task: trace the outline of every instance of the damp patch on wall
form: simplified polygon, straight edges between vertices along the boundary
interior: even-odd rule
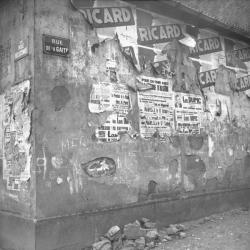
[[[27,181],[30,177],[30,172],[31,156],[30,151],[31,145],[28,140],[30,135],[31,127],[31,110],[29,105],[30,83],[28,80],[12,87],[6,91],[3,97],[3,124],[2,128],[3,134],[2,133],[3,141],[3,179],[7,181],[7,189],[9,190],[20,191],[20,186],[22,182]]]
[[[86,174],[90,177],[96,178],[106,176],[111,176],[115,174],[116,170],[116,165],[115,161],[111,158],[107,157],[100,157],[86,163],[81,163],[81,167]]]

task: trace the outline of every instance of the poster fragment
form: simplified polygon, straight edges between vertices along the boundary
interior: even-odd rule
[[[150,138],[157,132],[162,139],[171,134],[174,128],[174,120],[173,115],[174,111],[173,100],[172,84],[170,79],[155,78],[151,77],[141,76],[139,80],[142,84],[148,85],[148,84],[152,85],[152,89],[145,91],[138,91],[138,103],[140,114],[139,121],[140,133],[143,138]]]
[[[198,95],[183,93],[175,93],[175,118],[176,132],[180,134],[198,134],[200,133],[201,125],[201,113],[203,110],[203,104],[202,97]]]
[[[129,111],[130,107],[129,91],[125,85],[117,83],[105,82],[100,82],[93,85],[92,90],[90,96],[90,100],[88,104],[90,112],[95,113],[99,113],[107,111],[114,112],[110,115],[109,115],[105,123],[96,130],[95,134],[97,139],[104,142],[108,142],[117,141],[120,139],[120,135],[129,131],[131,127],[130,123],[126,117]]]
[[[202,72],[199,73],[199,81],[201,88],[205,88],[207,87],[214,86],[216,81],[217,75],[217,73],[218,69],[213,69],[211,70],[210,70]]]
[[[3,158],[3,109],[4,99],[4,95],[0,95],[0,160],[4,159]]]
[[[235,89],[238,91],[244,91],[250,89],[250,75],[246,75],[248,76],[242,76],[244,77],[237,78],[236,87]]]
[[[30,178],[30,168],[31,160],[30,149],[31,145],[28,141],[30,135],[31,127],[31,116],[29,107],[28,103],[30,91],[30,81],[27,80],[19,84],[12,87],[4,93],[3,108],[3,179],[7,181],[7,190],[20,191],[21,182],[26,181]]]

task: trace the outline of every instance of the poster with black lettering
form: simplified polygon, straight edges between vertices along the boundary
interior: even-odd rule
[[[122,84],[117,83],[105,82],[98,82],[100,83],[93,84],[92,89],[90,96],[90,100],[88,104],[88,105],[90,112],[95,113],[100,113],[106,111],[112,111],[124,114],[128,114],[127,113],[130,107],[129,92],[126,86]]]
[[[193,48],[189,47],[190,54],[191,58],[193,56],[203,55],[212,53],[222,51],[222,47],[220,37],[209,37],[211,38],[198,39],[195,47]]]
[[[141,91],[137,91],[138,99],[138,104],[140,113],[139,116],[139,120],[140,134],[144,139],[151,138],[156,132],[163,140],[172,133],[174,129],[174,118],[173,114],[174,110],[173,99],[172,84],[170,79],[155,78],[143,76],[141,76],[139,80],[142,84],[148,85],[149,84],[153,86],[153,90]]]
[[[212,69],[212,70],[201,72],[200,72],[198,76],[199,76],[199,81],[201,89],[202,88],[211,87],[209,86],[214,86],[215,84],[218,69]]]
[[[238,92],[243,91],[250,89],[250,75],[248,75],[238,78],[237,79],[235,90],[240,91]]]
[[[179,134],[198,134],[200,133],[201,123],[200,116],[200,112],[184,110],[175,110],[176,131]]]
[[[105,123],[98,128],[95,132],[95,135],[98,141],[105,142],[112,142],[119,141],[122,134],[126,133],[131,129],[131,125],[127,118],[125,114],[121,113],[115,113],[110,115],[109,115]],[[124,109],[123,112],[125,111]]]
[[[198,134],[200,133],[201,123],[201,113],[203,110],[203,101],[201,96],[192,94],[182,93],[175,93],[175,118],[176,132],[180,134]]]
[[[90,100],[88,105],[90,112],[95,113],[100,113],[106,111],[114,112],[108,116],[107,121],[95,131],[96,138],[100,141],[107,142],[118,141],[121,134],[127,132],[131,127],[129,122],[126,117],[130,108],[129,92],[126,86],[122,84],[106,82],[99,82],[101,83],[94,84],[90,96]]]
[[[184,37],[182,33],[181,25],[177,24],[167,24],[165,25],[159,25],[144,27],[137,27],[138,40],[138,44],[145,45],[150,44],[165,43],[173,40],[174,39],[180,39]]]
[[[9,190],[20,191],[20,186],[23,181],[27,181],[30,177],[30,169],[31,159],[30,150],[31,146],[28,140],[30,135],[31,127],[31,113],[30,108],[28,104],[29,95],[30,91],[30,81],[27,80],[19,84],[14,86],[7,91],[4,95],[3,112],[3,179],[7,181],[7,189]]]

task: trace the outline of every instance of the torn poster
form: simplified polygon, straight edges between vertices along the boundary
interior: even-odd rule
[[[175,118],[176,132],[180,134],[198,134],[200,133],[201,123],[201,113],[203,110],[203,101],[201,96],[192,94],[180,93],[175,93]]]
[[[12,190],[19,191],[20,189],[21,182],[26,181],[30,178],[30,169],[31,159],[30,150],[31,146],[28,140],[30,135],[31,127],[31,112],[30,108],[28,104],[30,91],[30,81],[27,80],[17,85],[12,87],[4,94],[3,113],[3,179],[7,181],[7,189]]]
[[[237,78],[237,80],[235,88],[238,91],[244,91],[250,89],[250,75],[246,75],[248,76],[242,76],[244,77]]]
[[[142,76],[139,79],[142,84],[148,85],[152,85],[152,89],[145,91],[137,91],[138,99],[138,104],[140,112],[139,123],[140,129],[140,133],[143,138],[150,138],[157,132],[161,138],[165,138],[167,136],[171,134],[174,128],[173,109],[173,97],[171,80],[169,79],[154,78],[150,77]]]
[[[109,115],[105,123],[97,129],[96,128],[95,134],[96,138],[100,141],[105,142],[110,142],[119,141],[120,139],[121,134],[127,133],[130,129],[131,131],[131,127],[130,123],[124,114],[115,113],[110,115]]]
[[[3,107],[4,95],[0,95],[0,159],[4,158],[3,157]]]
[[[127,114],[130,107],[129,94],[129,92],[126,86],[122,84],[106,82],[102,82],[94,84],[93,83],[92,90],[90,96],[90,101],[88,105],[90,112],[95,113],[100,113],[106,111],[111,111],[116,112],[120,114]]]
[[[228,96],[220,94],[207,92],[206,95],[206,105],[207,105],[206,109],[208,110],[210,115],[209,120],[212,121],[215,119],[219,121],[230,121],[231,117],[232,107],[231,100],[230,96]]]
[[[126,117],[130,108],[129,92],[126,86],[122,84],[114,83],[98,83],[93,85],[91,94],[90,95],[90,101],[88,105],[90,112],[95,113],[100,113],[106,111],[110,111],[115,113],[108,116],[108,118],[105,123],[96,130],[95,134],[97,139],[101,141],[106,142],[116,141],[120,139],[120,135],[127,132],[131,127],[129,122]]]
[[[163,76],[161,77],[166,77],[171,79],[176,74],[170,70],[170,64],[169,60],[163,60],[161,61],[157,61],[152,63],[153,68],[154,70],[157,74]]]
[[[201,88],[205,88],[207,87],[214,86],[216,81],[217,75],[217,73],[218,69],[213,69],[211,70],[210,70],[202,72],[199,73],[199,81]]]

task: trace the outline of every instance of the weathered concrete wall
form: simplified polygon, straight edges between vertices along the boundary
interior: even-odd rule
[[[174,133],[161,141],[157,133],[150,139],[146,140],[139,137],[135,139],[128,133],[122,134],[119,141],[106,143],[96,141],[95,129],[105,122],[111,112],[91,113],[88,105],[93,85],[100,81],[109,83],[110,79],[106,71],[106,58],[115,58],[119,66],[116,73],[117,77],[125,86],[129,86],[129,92],[132,108],[127,117],[131,121],[134,135],[138,134],[139,112],[137,102],[135,79],[139,74],[122,53],[119,43],[114,39],[99,44],[96,35],[96,30],[87,23],[81,14],[72,7],[69,1],[57,1],[37,1],[36,12],[36,38],[35,45],[36,59],[35,63],[36,75],[36,100],[34,113],[36,132],[37,204],[37,217],[43,217],[67,214],[90,210],[129,204],[147,200],[165,197],[175,197],[186,195],[190,192],[203,192],[249,186],[250,175],[249,154],[249,134],[248,121],[250,117],[249,111],[250,103],[245,93],[234,93],[231,89],[227,92],[230,80],[227,76],[218,78],[217,87],[202,91],[197,84],[197,69],[193,63],[187,59],[187,51],[180,43],[173,42],[166,49],[171,62],[171,66],[176,73],[173,82],[173,90],[203,95],[206,106],[203,119],[203,128],[200,134],[196,135],[185,136]],[[47,55],[42,53],[42,34],[53,35],[70,39],[70,45],[71,53],[69,58]],[[99,168],[103,164],[109,168],[100,173],[91,174],[91,168]],[[216,103],[221,103],[220,112],[211,112]],[[222,67],[220,75],[229,75],[226,70]],[[143,74],[149,76],[153,76],[151,71],[147,69]]]
[[[27,154],[31,157],[32,153],[32,149],[24,148],[25,144],[28,148],[33,143],[30,136],[31,132],[31,106],[33,95],[33,90],[32,86],[33,78],[33,40],[34,18],[33,14],[34,4],[32,0],[25,0],[23,1],[1,1],[0,6],[0,28],[1,32],[0,41],[0,108],[1,112],[0,119],[0,191],[0,210],[19,214],[26,217],[32,217],[35,210],[35,173],[32,169],[31,158],[27,159]],[[22,177],[20,182],[20,175],[22,172]],[[28,161],[27,170],[25,166]],[[24,178],[24,171],[27,175]],[[8,161],[11,156],[12,160]]]

